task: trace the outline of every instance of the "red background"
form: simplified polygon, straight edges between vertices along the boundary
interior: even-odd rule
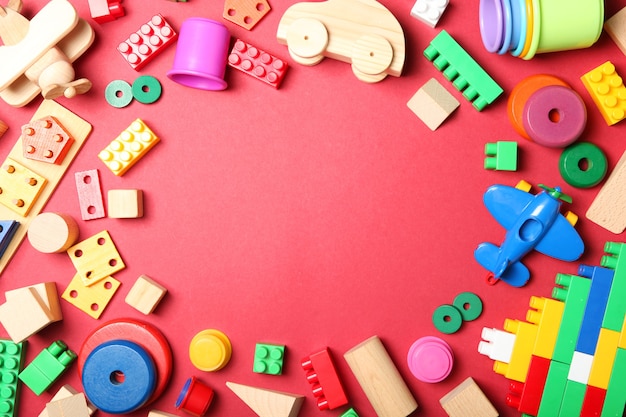
[[[608,128],[578,77],[609,59],[626,74],[626,58],[605,33],[591,49],[540,55],[528,62],[513,57],[489,54],[482,45],[478,27],[478,2],[452,1],[435,30],[410,16],[411,0],[384,0],[404,28],[407,50],[404,74],[370,86],[357,80],[346,63],[327,59],[313,68],[296,64],[275,37],[279,19],[292,2],[271,0],[272,11],[250,32],[222,19],[222,1],[126,1],[126,17],[101,25],[91,21],[86,0],[72,2],[96,30],[96,42],[75,65],[77,75],[91,78],[94,87],[87,95],[58,101],[91,123],[94,130],[44,210],[68,213],[79,221],[81,240],[105,229],[109,231],[128,268],[115,275],[123,284],[98,322],[62,300],[64,319],[29,339],[27,362],[52,341],[60,338],[77,352],[87,334],[105,321],[122,317],[144,319],[162,330],[174,349],[175,369],[169,388],[152,407],[175,413],[174,403],[185,380],[194,374],[217,391],[208,416],[245,416],[254,414],[224,386],[226,380],[307,395],[300,417],[319,415],[299,362],[302,357],[329,345],[352,404],[362,417],[375,414],[341,355],[370,336],[379,334],[420,405],[417,415],[445,416],[437,400],[467,377],[472,375],[504,417],[518,414],[503,403],[509,382],[491,371],[493,361],[476,353],[482,327],[501,328],[505,317],[524,319],[530,295],[550,296],[556,272],[576,273],[578,263],[568,264],[534,253],[525,258],[533,276],[525,288],[485,285],[485,271],[473,260],[473,250],[481,241],[501,242],[505,233],[482,205],[482,193],[495,182],[513,185],[519,180],[561,186],[575,201],[569,208],[582,217],[577,227],[587,246],[581,262],[598,265],[605,240],[623,240],[585,219],[584,214],[600,187],[582,191],[566,185],[558,173],[560,150],[541,147],[519,137],[507,121],[506,96],[519,81],[532,74],[549,73],[560,76],[582,95],[588,107],[588,123],[582,139],[596,143],[606,152],[611,169],[624,151],[624,122]],[[117,44],[159,12],[178,30],[185,18],[199,16],[223,21],[233,35],[287,60],[291,68],[278,91],[240,72],[227,69],[228,90],[211,92],[186,88],[165,78],[177,49],[172,45],[139,73],[154,75],[163,83],[163,96],[155,105],[135,103],[118,110],[105,103],[104,87],[115,78],[132,82],[139,74],[127,65],[116,50]],[[478,113],[421,54],[440,29],[448,30],[506,91],[493,105]],[[103,189],[141,188],[145,196],[145,218],[81,221],[73,173],[98,167]],[[67,254],[40,254],[25,241],[0,279],[0,292],[34,283],[54,280],[61,294],[75,272]],[[142,118],[162,140],[147,156],[120,178],[113,176],[96,155],[137,117]],[[441,336],[452,346],[456,359],[452,375],[440,384],[427,384],[413,378],[404,359],[412,342],[425,335]],[[433,133],[405,106],[410,97],[431,77],[438,79],[462,104],[438,130]],[[193,335],[206,328],[220,329],[229,336],[235,349],[230,364],[218,373],[196,371],[188,359],[188,345]],[[459,292],[470,290],[479,294],[485,304],[482,316],[453,335],[440,335],[429,318],[437,306],[451,302]],[[154,314],[146,318],[125,303],[124,298],[140,274],[147,274],[170,290]],[[519,171],[497,172],[483,170],[483,144],[500,140],[520,141]],[[285,372],[282,376],[252,374],[252,357],[256,341],[287,345]],[[41,101],[39,97],[21,110],[0,103],[0,118],[11,126],[0,142],[0,155],[6,155]],[[22,390],[19,416],[37,416],[52,394],[37,397],[26,388]],[[65,382],[81,388],[75,365],[49,392],[53,393]],[[24,14],[31,18],[46,1],[26,1]],[[626,6],[625,0],[607,2],[606,17]],[[343,409],[325,413],[338,417]],[[146,416],[146,408],[131,415]]]

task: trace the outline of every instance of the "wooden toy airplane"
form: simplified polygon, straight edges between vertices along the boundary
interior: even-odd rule
[[[21,14],[22,0],[9,0],[7,7],[0,6],[0,38],[4,44],[0,48],[0,97],[9,104],[15,107],[25,106],[40,92],[45,99],[52,99],[62,96],[70,98],[78,94],[83,94],[91,88],[91,83],[87,78],[76,79],[72,63],[90,47],[94,39],[94,31],[86,21],[79,19],[76,10],[67,0],[52,0],[37,13],[30,21]]]

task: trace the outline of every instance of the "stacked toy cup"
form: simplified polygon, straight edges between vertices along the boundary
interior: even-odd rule
[[[550,52],[585,48],[594,44],[600,36],[604,21],[604,0],[579,0],[573,4],[568,0],[480,0],[479,11],[480,32],[485,48],[490,52],[502,54],[509,52],[528,61],[537,53]]]

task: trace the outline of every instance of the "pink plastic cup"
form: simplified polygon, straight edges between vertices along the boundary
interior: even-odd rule
[[[418,380],[429,383],[434,383],[442,381],[451,373],[454,361],[453,353],[449,345],[443,340],[439,338],[431,336],[427,336],[419,339],[412,345],[407,356],[407,361],[410,371]]]
[[[227,89],[227,84],[224,79],[231,35],[225,25],[213,20],[194,17],[184,21],[180,30],[173,67],[167,74],[168,78],[182,85],[199,89],[216,91]]]

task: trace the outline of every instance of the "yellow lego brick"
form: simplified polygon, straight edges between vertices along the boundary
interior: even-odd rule
[[[588,385],[607,390],[614,362],[618,347],[618,343],[620,338],[620,333],[612,330],[601,328],[599,337],[588,381]]]
[[[494,362],[494,372],[503,375],[508,379],[524,383],[530,363],[537,337],[538,329],[537,325],[517,320],[506,319],[504,325],[504,330],[511,333],[515,334],[516,338],[510,360],[508,364],[503,363],[498,361]]]
[[[583,75],[581,79],[592,98],[608,125],[613,125],[622,120],[626,117],[626,88],[623,83],[621,78],[616,71],[615,67],[609,60],[603,64]]]
[[[45,178],[34,172],[11,158],[7,158],[2,165],[0,172],[0,202],[5,206],[21,216],[26,217],[42,191],[47,181]]]
[[[68,286],[62,295],[62,298],[92,317],[98,319],[110,301],[121,284],[118,280],[109,276],[90,286],[85,286],[78,272],[73,278]]]
[[[145,123],[141,119],[137,119],[103,150],[97,155],[116,176],[121,176],[149,151],[152,147],[158,143],[159,139]]]
[[[618,343],[618,347],[622,349],[626,349],[626,317],[625,315],[624,320]]]
[[[77,271],[77,275],[81,278],[84,286],[90,286],[107,277],[125,268],[125,265],[114,244],[108,232],[105,230],[69,248],[67,252]]]
[[[533,296],[530,300],[530,305],[531,309],[528,310],[526,318],[527,321],[538,326],[536,341],[533,350],[533,355],[548,359],[552,359],[554,349],[565,305],[563,302],[556,300],[543,297],[537,297]]]

